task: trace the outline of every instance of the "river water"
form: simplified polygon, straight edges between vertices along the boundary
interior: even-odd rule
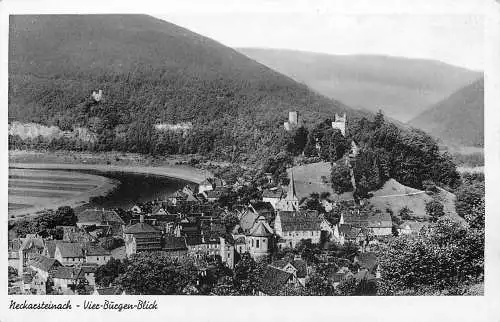
[[[137,203],[155,200],[165,200],[165,198],[186,185],[196,188],[196,184],[183,180],[155,174],[120,171],[101,171],[92,169],[25,169],[9,168],[9,216],[17,216],[25,214],[33,214],[45,209],[54,209],[63,205],[72,205],[77,211],[86,208],[117,208],[128,209]],[[91,195],[88,204],[83,201],[88,199]]]
[[[86,207],[97,208],[119,208],[128,209],[138,202],[143,202],[155,200],[163,200],[177,190],[187,185],[191,186],[194,190],[196,184],[184,180],[162,176],[148,174],[144,174],[124,172],[105,172],[94,170],[78,170],[77,172],[92,174],[109,178],[117,182],[117,187],[106,196],[91,199],[89,203]]]

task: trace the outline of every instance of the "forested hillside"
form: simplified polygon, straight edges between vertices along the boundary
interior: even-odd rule
[[[58,126],[63,131],[89,130],[93,140],[81,140],[79,135],[60,135],[54,138],[9,136],[9,148],[42,148],[99,151],[114,150],[162,155],[169,154],[200,154],[207,157],[240,162],[263,163],[283,152],[289,155],[316,155],[315,147],[318,142],[322,146],[320,157],[327,161],[335,161],[349,151],[350,138],[361,144],[362,151],[356,176],[374,181],[363,184],[368,188],[382,184],[390,176],[412,187],[421,187],[423,180],[429,179],[441,184],[453,186],[455,166],[440,156],[434,141],[422,133],[403,129],[384,120],[381,114],[374,119],[372,115],[350,109],[338,102],[317,94],[306,87],[216,42],[169,23],[148,16],[128,15],[89,15],[85,16],[12,16],[10,25],[9,76],[9,115],[12,120]],[[298,110],[304,126],[289,133],[282,127],[289,110]],[[347,141],[338,131],[331,128],[331,119],[336,112],[347,113]],[[192,128],[185,131],[157,131],[154,124],[191,122]],[[91,99],[92,90],[103,90],[102,99]],[[375,177],[367,172],[376,171]]]
[[[271,154],[277,150],[283,122],[289,110],[298,110],[306,122],[313,123],[336,112],[347,112],[349,117],[356,118],[360,113],[349,109],[340,103],[312,92],[306,87],[214,41],[167,22],[143,15],[99,15],[45,16],[12,16],[10,22],[9,79],[9,117],[13,120],[54,125],[66,130],[76,127],[86,126],[97,134],[98,142],[94,144],[78,143],[72,148],[102,150],[116,149],[147,153],[211,153],[220,157],[233,159],[244,156],[250,150],[258,160],[259,155]],[[174,123],[191,121],[194,127],[189,135],[154,131],[152,125],[159,123]],[[103,89],[103,99],[97,103],[90,99],[91,91]]]
[[[420,128],[446,143],[462,146],[469,146],[484,147],[484,78],[481,79],[461,89],[442,101],[422,113],[410,122],[410,125]]]
[[[460,183],[460,177],[450,155],[445,153],[441,153],[435,140],[421,130],[413,129],[402,129],[391,123],[386,121],[383,114],[379,112],[372,120],[364,118],[352,122],[346,137],[342,137],[339,130],[332,130],[329,119],[313,127],[310,131],[298,129],[288,137],[287,150],[292,154],[299,155],[303,152],[306,157],[318,157],[325,161],[334,162],[332,169],[331,181],[333,189],[339,194],[353,190],[349,169],[344,161],[347,155],[351,154],[351,141],[356,142],[357,150],[356,156],[350,159],[356,183],[357,193],[361,196],[367,196],[368,192],[380,189],[388,179],[392,178],[405,185],[419,189],[424,189],[426,185],[432,185],[437,184],[448,189],[455,189]]]

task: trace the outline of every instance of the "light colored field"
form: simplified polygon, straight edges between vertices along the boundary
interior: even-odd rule
[[[39,189],[41,188],[45,190],[55,190],[76,191],[80,191],[93,188],[97,186],[90,184],[84,184],[62,183],[57,182],[53,183],[51,182],[29,181],[31,180],[20,181],[18,179],[14,180],[9,180],[9,188],[16,189],[22,188],[33,189]]]
[[[423,191],[402,185],[394,179],[389,179],[381,189],[372,192],[373,197],[369,199],[369,202],[382,211],[390,208],[394,214],[399,214],[400,210],[406,206],[412,210],[416,216],[422,217],[426,217],[425,204],[433,199],[437,200],[443,204],[445,213],[458,219],[455,208],[455,195],[443,189],[439,188],[439,192],[431,196]],[[326,162],[322,162],[299,166],[292,167],[298,197],[300,198],[309,196],[309,194],[315,192],[320,193],[326,191],[331,192],[331,200],[352,200],[354,196],[350,192],[339,195],[333,192],[329,184],[322,183],[322,176],[330,177],[331,165]]]
[[[331,167],[330,163],[326,162],[318,162],[294,167],[288,170],[289,172],[289,178],[290,176],[290,171],[293,171],[294,179],[297,195],[300,198],[306,197],[315,192],[319,193],[324,192],[330,192],[331,194],[335,194],[330,184],[325,184],[322,180],[322,176],[325,176],[326,178],[330,178]]]
[[[435,199],[443,204],[445,213],[452,216],[456,217],[455,202],[455,195],[442,189],[439,189],[439,193],[433,194],[432,196],[423,191],[405,186],[393,179],[389,179],[380,190],[372,192],[373,196],[369,201],[377,208],[384,211],[388,208],[392,210],[394,214],[398,214],[402,208],[406,206],[413,211],[415,216],[426,218],[425,204]]]
[[[54,209],[60,206],[65,205],[75,206],[82,203],[87,202],[90,197],[102,195],[114,188],[115,182],[107,178],[100,176],[67,171],[47,170],[19,169],[9,168],[9,217],[19,217],[28,214],[32,214],[47,209]]]
[[[473,147],[453,146],[448,146],[448,152],[453,153],[458,153],[467,155],[468,154],[480,153],[484,153],[484,148],[480,147]]]
[[[31,197],[48,198],[55,198],[71,196],[75,194],[75,192],[68,191],[62,190],[55,190],[49,189],[51,191],[46,191],[49,187],[45,188],[44,187],[35,189],[27,188],[15,188],[9,187],[9,195],[16,196],[22,196],[28,199]],[[76,192],[83,192],[81,190]]]
[[[480,166],[476,167],[457,167],[458,172],[463,173],[484,173],[484,166]]]
[[[54,183],[63,182],[69,182],[67,181],[73,177],[71,175],[63,176],[65,177],[61,176],[52,175],[48,171],[46,176],[40,176],[39,174],[35,173],[33,175],[29,174],[15,174],[9,175],[9,179],[13,182],[20,181],[28,181],[37,182],[35,181],[44,182],[49,182]],[[85,178],[86,177],[80,178],[79,176],[79,182],[93,181],[91,180],[93,179]]]

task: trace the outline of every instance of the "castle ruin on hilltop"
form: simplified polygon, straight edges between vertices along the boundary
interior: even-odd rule
[[[290,111],[289,114],[289,120],[286,122],[284,122],[284,126],[285,130],[289,131],[295,128],[297,128],[301,126],[301,122],[299,118],[299,115],[297,111]]]
[[[100,102],[102,98],[103,92],[100,88],[98,91],[99,92],[93,91],[91,95],[91,99],[92,99],[96,102]]]
[[[346,136],[346,122],[347,120],[346,113],[343,114],[343,116],[341,116],[336,113],[333,121],[332,122],[332,128],[335,129],[339,129],[344,137]]]
[[[297,111],[289,111],[289,115],[288,120],[287,122],[284,122],[284,127],[286,131],[289,131],[299,127],[302,126],[302,122],[299,117],[299,112]],[[342,116],[336,113],[335,112],[334,118],[331,124],[333,129],[337,129],[341,132],[344,137],[346,136],[346,129],[347,117],[345,112]]]

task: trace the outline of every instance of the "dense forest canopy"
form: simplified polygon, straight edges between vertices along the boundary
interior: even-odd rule
[[[402,129],[384,120],[383,115],[379,112],[372,121],[363,118],[355,124],[355,129],[352,129],[353,139],[361,145],[362,149],[356,161],[355,172],[358,181],[363,177],[374,182],[368,182],[366,186],[367,190],[373,190],[379,188],[389,178],[393,178],[405,185],[421,189],[424,182],[429,180],[448,188],[456,188],[460,183],[460,177],[450,155],[439,151],[438,143],[423,131],[415,129]]]
[[[370,191],[379,189],[390,177],[405,185],[419,189],[423,189],[426,183],[436,184],[449,189],[456,189],[460,184],[460,176],[450,154],[440,152],[437,142],[433,138],[422,131],[414,129],[404,129],[386,121],[383,114],[380,110],[373,118],[363,118],[349,121],[346,137],[342,136],[339,130],[332,128],[328,119],[307,130],[298,129],[293,133],[286,136],[284,144],[289,152],[295,155],[302,154],[311,157],[318,157],[325,161],[332,163],[331,181],[335,192],[341,193],[353,190],[348,163],[352,168],[358,193],[365,195]],[[353,141],[357,148],[356,155],[353,158],[351,147]],[[307,134],[307,141],[304,147],[302,143]]]
[[[13,120],[55,125],[67,130],[77,126],[92,128],[98,135],[98,143],[84,148],[97,150],[126,149],[133,152],[160,153],[204,153],[209,150],[224,158],[232,158],[249,151],[258,154],[275,152],[284,120],[290,110],[297,110],[305,123],[313,124],[338,112],[346,112],[350,118],[360,117],[361,113],[313,92],[306,87],[214,41],[167,22],[147,16],[135,15],[89,15],[45,16],[12,16],[10,27],[9,74],[9,117]],[[157,133],[151,129],[155,123],[193,122],[193,134],[189,138]],[[103,89],[103,99],[97,104],[89,100],[92,90]],[[188,141],[180,149],[178,140]],[[154,135],[160,138],[150,140]]]

